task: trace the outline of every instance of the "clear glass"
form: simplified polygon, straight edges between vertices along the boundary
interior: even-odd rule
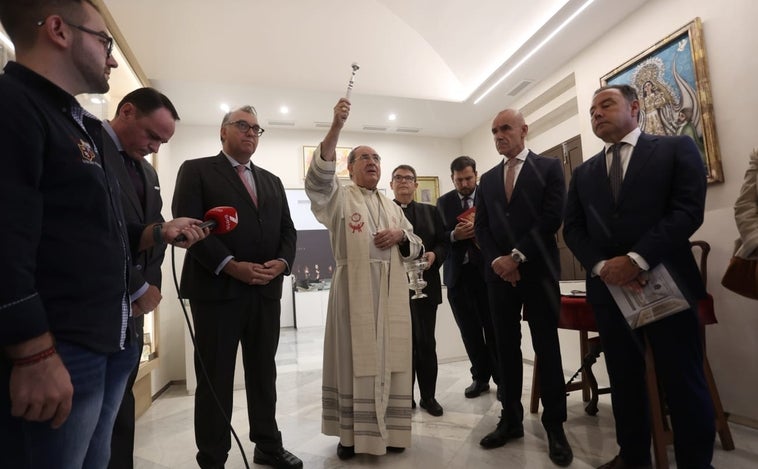
[[[415,299],[426,298],[427,296],[422,290],[427,286],[427,282],[423,279],[423,273],[428,265],[427,259],[423,258],[404,262],[404,266],[408,277],[409,285],[409,289],[414,291],[414,295],[411,296],[411,299]]]

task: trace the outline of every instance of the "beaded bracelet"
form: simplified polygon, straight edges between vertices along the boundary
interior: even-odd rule
[[[50,347],[34,354],[29,356],[13,360],[13,365],[22,367],[25,366],[30,366],[36,364],[45,360],[56,354],[56,350],[54,345],[51,345]]]

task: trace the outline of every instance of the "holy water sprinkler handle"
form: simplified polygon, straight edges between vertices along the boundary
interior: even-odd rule
[[[352,73],[348,84],[346,93],[345,97],[349,100],[351,98],[351,94],[354,83],[354,80],[356,73],[359,69],[360,68],[358,64],[354,62],[354,63],[351,64],[352,69]]]

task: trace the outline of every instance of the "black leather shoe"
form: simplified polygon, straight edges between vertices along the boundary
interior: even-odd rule
[[[420,407],[426,410],[430,415],[435,416],[439,416],[443,415],[443,409],[441,405],[436,401],[437,400],[433,398],[428,400],[420,399],[419,403]]]
[[[547,426],[545,427],[548,439],[549,453],[549,457],[554,464],[563,467],[570,465],[573,459],[573,453],[567,439],[562,425],[560,424]]]
[[[386,448],[388,452],[397,453],[401,453],[405,451],[405,448],[403,447],[399,447],[387,446]]]
[[[262,465],[267,465],[279,469],[302,469],[303,465],[302,461],[291,453],[283,448],[277,453],[264,452],[257,447],[254,449],[254,463]]]
[[[652,465],[650,464],[636,465],[628,464],[623,461],[620,456],[617,455],[614,459],[598,467],[598,469],[652,469]]]
[[[339,459],[343,460],[352,459],[355,455],[354,446],[344,446],[340,443],[338,443],[337,451],[337,455]]]
[[[506,444],[507,441],[524,437],[523,423],[509,425],[502,416],[495,430],[487,435],[480,441],[480,445],[485,448],[490,449],[500,447]]]
[[[465,389],[464,394],[466,398],[473,398],[478,397],[482,393],[488,391],[490,388],[489,383],[475,380],[474,379],[471,385]]]

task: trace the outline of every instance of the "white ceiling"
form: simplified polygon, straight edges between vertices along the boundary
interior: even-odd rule
[[[161,90],[174,102],[185,124],[218,125],[223,114],[220,104],[256,106],[263,127],[314,129],[317,122],[330,122],[333,103],[344,95],[354,61],[360,65],[352,96],[353,108],[346,130],[363,131],[364,126],[386,127],[386,133],[396,133],[399,128],[420,129],[416,135],[461,137],[515,100],[507,94],[525,80],[531,81],[526,90],[545,78],[593,41],[602,40],[602,34],[648,0],[474,0],[467,2],[435,0],[103,0],[152,85]],[[591,4],[520,67],[519,63],[555,29],[587,3]],[[512,73],[477,105],[473,101],[506,72]],[[286,116],[278,111],[284,104],[291,110]],[[387,120],[390,113],[398,115],[395,122]],[[277,125],[271,121],[284,121],[293,125]]]

